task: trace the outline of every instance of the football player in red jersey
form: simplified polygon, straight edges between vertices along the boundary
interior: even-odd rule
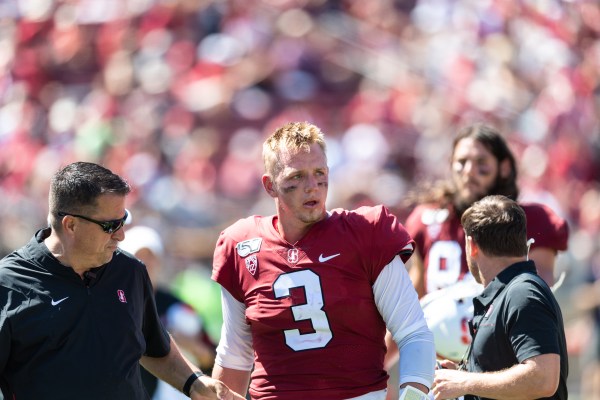
[[[425,398],[432,381],[435,362],[433,340],[404,264],[412,253],[414,243],[399,221],[382,206],[361,208],[351,211],[341,209],[325,210],[328,187],[328,170],[324,135],[317,126],[304,122],[292,122],[276,130],[263,144],[264,175],[261,180],[266,191],[274,200],[277,214],[270,216],[253,216],[236,222],[221,233],[215,249],[212,279],[221,284],[224,322],[213,374],[235,390],[245,394],[250,380],[251,399],[319,400],[324,399],[385,399],[388,376],[383,365],[386,349],[384,338],[387,327],[400,349],[400,384],[403,397]]]
[[[476,201],[488,195],[499,194],[517,200],[519,192],[517,184],[517,171],[515,159],[502,135],[494,128],[485,124],[477,123],[461,128],[454,139],[451,161],[452,179],[434,184],[429,190],[411,193],[412,205],[417,204],[406,221],[406,228],[416,243],[415,251],[408,264],[410,276],[420,298],[437,290],[445,288],[462,281],[472,281],[473,277],[469,272],[464,252],[465,236],[460,220],[462,213]],[[551,286],[554,282],[554,264],[557,253],[567,249],[568,229],[566,221],[545,205],[534,203],[519,203],[527,215],[527,231],[531,244],[529,256],[535,263],[539,275]],[[386,367],[392,369],[398,353],[388,335],[387,342],[390,350],[386,356]],[[391,388],[388,400],[396,399]]]
[[[419,205],[412,211],[406,222],[406,227],[416,243],[416,249],[411,259],[410,268],[410,276],[420,297],[435,290],[440,289],[465,279],[473,279],[469,273],[464,252],[465,236],[460,221],[461,214],[476,201],[488,195],[499,194],[517,200],[518,195],[516,162],[506,142],[497,130],[485,124],[474,124],[461,129],[454,140],[452,156],[452,178],[450,182],[443,182],[428,193],[422,194],[418,200]],[[554,265],[557,252],[567,249],[568,229],[567,222],[545,205],[533,203],[520,203],[527,216],[527,229],[529,240],[533,239],[529,255],[538,268],[538,273],[551,287],[554,282]]]

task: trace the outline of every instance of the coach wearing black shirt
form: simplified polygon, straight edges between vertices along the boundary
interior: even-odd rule
[[[510,398],[567,400],[568,396],[566,384],[568,369],[568,360],[563,322],[560,308],[549,287],[537,274],[534,263],[526,259],[528,251],[525,214],[518,204],[503,196],[489,196],[473,204],[463,215],[461,220],[467,239],[465,248],[469,268],[476,280],[485,286],[484,291],[474,299],[474,317],[470,325],[473,340],[464,372],[459,366],[448,360],[442,362],[442,369],[436,370],[433,391],[436,400],[454,398],[465,395],[465,400]]]
[[[125,180],[97,164],[78,162],[64,167],[52,179],[49,198],[49,227],[38,231],[27,245],[0,260],[0,387],[5,398],[25,400],[43,399],[149,400],[140,378],[140,363],[148,370],[196,400],[207,399],[243,400],[222,383],[201,374],[198,368],[185,359],[162,325],[157,314],[151,283],[144,264],[129,254],[118,250],[117,245],[124,237],[122,227],[128,215],[124,200],[131,189]]]

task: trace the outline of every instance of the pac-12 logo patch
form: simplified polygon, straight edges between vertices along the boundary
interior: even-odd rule
[[[239,256],[244,257],[248,256],[250,254],[258,252],[260,249],[262,241],[262,238],[251,238],[253,239],[246,240],[242,242],[239,242],[236,246]]]
[[[256,255],[251,255],[245,259],[245,262],[247,270],[254,276],[256,272],[258,265],[258,261]]]
[[[123,290],[117,290],[117,293],[119,301],[123,303],[127,303],[127,302],[125,294]]]

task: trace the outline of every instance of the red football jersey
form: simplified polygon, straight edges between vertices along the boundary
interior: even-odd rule
[[[472,278],[467,266],[466,257],[464,253],[465,235],[459,219],[452,210],[444,209],[437,209],[430,205],[422,205],[415,208],[406,221],[406,228],[416,242],[416,246],[423,260],[425,272],[425,288],[427,293],[443,288],[467,277]],[[536,240],[530,248],[543,247],[558,250],[566,250],[568,238],[568,226],[565,220],[560,217],[545,205],[534,203],[519,203],[525,212],[527,219],[527,236]]]
[[[404,262],[412,255],[412,240],[398,220],[384,206],[360,208],[354,211],[333,210],[328,218],[315,224],[301,240],[292,245],[282,239],[274,227],[274,217],[255,216],[238,221],[221,233],[216,246],[212,278],[220,284],[235,298],[246,305],[246,321],[251,327],[255,357],[250,393],[254,399],[287,399],[291,400],[349,398],[385,388],[388,377],[383,367],[385,325],[375,305],[372,286],[385,266],[399,253]]]

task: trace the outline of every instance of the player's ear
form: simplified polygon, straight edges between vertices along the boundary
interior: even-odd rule
[[[273,180],[272,179],[269,175],[265,174],[262,177],[262,184],[265,190],[269,196],[273,197],[277,197],[275,189]]]
[[[507,158],[500,162],[499,169],[499,171],[501,178],[505,179],[509,177],[512,171],[512,167],[509,159]]]

